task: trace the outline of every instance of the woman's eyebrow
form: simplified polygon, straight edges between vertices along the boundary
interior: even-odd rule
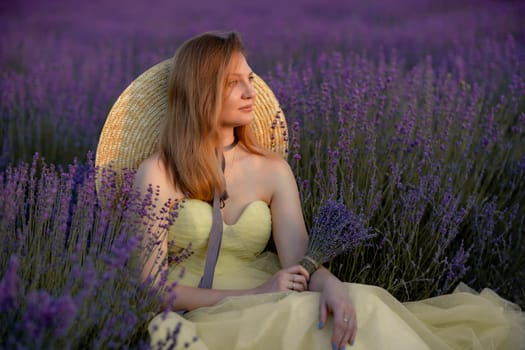
[[[230,76],[243,76],[243,74],[239,73],[229,73]],[[252,75],[255,74],[253,73],[255,72],[251,71],[247,74],[245,75],[249,75],[247,76]]]

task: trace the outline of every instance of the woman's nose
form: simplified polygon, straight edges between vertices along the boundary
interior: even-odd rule
[[[245,89],[243,96],[245,98],[255,98],[257,94],[257,93],[254,86],[253,87],[252,83],[247,83]]]

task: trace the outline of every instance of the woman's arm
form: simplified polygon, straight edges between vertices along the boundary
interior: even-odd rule
[[[271,205],[274,239],[282,266],[292,266],[300,261],[306,252],[308,244],[308,238],[303,216],[296,182],[288,163],[282,162],[277,166],[271,168],[276,173],[271,176],[275,183],[274,194],[272,198]],[[328,314],[333,312],[334,322],[334,330],[332,338],[332,348],[337,349],[343,348],[346,343],[353,344],[356,335],[357,325],[354,308],[350,300],[346,286],[325,268],[321,267],[310,276],[309,283],[309,290],[321,292],[320,301],[319,328],[324,327]]]
[[[160,282],[161,272],[164,268],[168,250],[168,239],[166,229],[161,227],[162,223],[162,218],[168,214],[162,212],[163,207],[170,201],[182,198],[183,196],[175,191],[172,187],[161,162],[157,155],[153,155],[141,163],[135,176],[133,187],[143,196],[148,195],[148,191],[153,190],[153,198],[151,198],[154,204],[146,214],[149,216],[141,218],[145,223],[148,231],[144,233],[141,257],[144,264],[141,273],[141,279],[145,280],[151,276],[157,279],[153,282],[158,285]]]
[[[308,236],[302,213],[302,209],[295,178],[287,162],[281,159],[276,160],[272,160],[275,164],[268,168],[272,173],[265,177],[272,180],[273,194],[271,200],[270,207],[272,215],[272,226],[273,237],[277,250],[281,266],[286,267],[298,264],[306,252],[308,244]]]
[[[291,278],[306,273],[304,268],[296,265],[279,271],[266,282],[260,286],[252,289],[242,290],[205,289],[185,286],[175,286],[174,291],[176,297],[172,303],[171,307],[175,310],[192,310],[200,307],[211,306],[229,296],[238,296],[290,290],[290,286]],[[299,280],[295,279],[295,290],[299,291],[303,291],[307,289],[307,284],[306,279]]]

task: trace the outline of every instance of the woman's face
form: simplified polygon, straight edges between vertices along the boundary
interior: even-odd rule
[[[226,86],[224,90],[224,95],[222,109],[219,118],[219,123],[221,127],[235,127],[250,124],[254,117],[254,111],[253,106],[256,95],[256,91],[252,83],[254,75],[243,54],[238,52],[233,54],[228,70],[226,78]]]

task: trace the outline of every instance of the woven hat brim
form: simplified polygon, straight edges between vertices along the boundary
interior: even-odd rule
[[[99,140],[96,153],[96,166],[103,168],[110,167],[119,175],[123,169],[137,169],[141,162],[155,152],[158,148],[160,129],[166,116],[167,104],[167,83],[172,59],[168,59],[150,68],[133,81],[123,92],[117,100],[110,111],[103,127]],[[288,139],[287,127],[285,117],[275,96],[268,85],[259,76],[255,75],[253,83],[257,93],[254,105],[254,119],[252,123],[252,127],[261,146],[267,149],[278,153],[285,158],[287,157]]]

